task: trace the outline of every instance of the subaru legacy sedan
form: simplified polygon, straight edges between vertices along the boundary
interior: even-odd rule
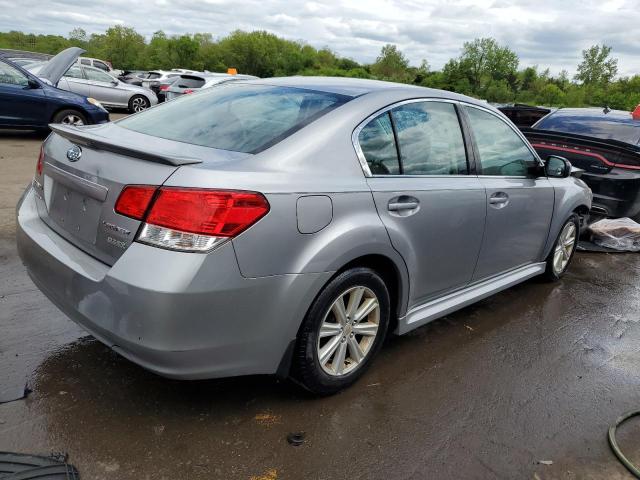
[[[518,130],[497,110],[471,98],[444,91],[367,80],[299,77],[234,82],[168,103],[114,123],[85,127],[56,126],[42,147],[33,181],[17,205],[19,252],[34,282],[63,312],[112,349],[141,366],[170,378],[197,379],[253,374],[287,375],[316,394],[329,394],[351,385],[368,369],[388,333],[402,334],[460,308],[539,274],[555,281],[565,273],[574,252],[581,222],[591,206],[591,191],[571,173],[569,161],[553,156],[543,162]]]

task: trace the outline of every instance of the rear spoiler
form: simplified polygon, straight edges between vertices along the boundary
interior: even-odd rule
[[[594,137],[570,133],[524,127],[520,129],[527,139],[531,140],[533,138],[556,142],[571,142],[588,147],[593,147],[628,154],[640,155],[640,146],[612,139],[602,139]]]
[[[80,129],[76,127],[59,124],[50,124],[49,127],[52,131],[73,142],[79,145],[85,146],[99,150],[107,151],[143,160],[175,166],[202,163],[202,160],[196,158],[177,155],[167,154],[163,152],[148,150],[143,150],[138,146],[129,145],[100,136],[88,129]]]

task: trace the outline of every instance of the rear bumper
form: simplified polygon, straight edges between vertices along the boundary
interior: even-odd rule
[[[209,255],[179,253],[134,243],[111,268],[88,255],[55,233],[37,215],[34,192],[30,187],[17,207],[17,242],[20,256],[34,282],[43,293],[67,315],[102,342],[130,360],[161,375],[173,378],[194,379],[253,374],[271,374],[276,372],[289,343],[293,340],[309,305],[331,273],[244,278],[240,273],[232,244],[227,243]]]
[[[593,201],[592,212],[599,213],[611,217],[636,217],[640,216],[640,171],[629,170],[617,168],[613,168],[608,174],[595,174],[584,172],[580,178],[592,189],[593,195]]]

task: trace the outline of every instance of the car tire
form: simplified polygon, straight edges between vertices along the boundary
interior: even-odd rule
[[[77,126],[87,125],[88,123],[85,115],[77,110],[70,109],[66,109],[58,112],[54,115],[52,119],[52,123],[57,124],[55,123],[61,124]]]
[[[558,281],[566,272],[570,264],[576,249],[579,237],[580,227],[580,222],[577,214],[572,214],[563,225],[550,253],[546,260],[546,269],[544,275],[547,281]]]
[[[341,273],[329,282],[314,301],[305,318],[299,333],[294,354],[293,377],[309,391],[318,395],[328,395],[333,394],[353,384],[362,376],[381,347],[387,332],[390,315],[390,299],[388,290],[382,278],[373,270],[366,268],[353,268]],[[340,304],[345,308],[341,311]]]
[[[130,113],[137,113],[143,111],[147,109],[151,106],[149,99],[142,95],[133,95],[130,100],[128,105]]]

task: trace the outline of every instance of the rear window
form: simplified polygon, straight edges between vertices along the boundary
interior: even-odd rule
[[[349,101],[352,97],[324,92],[296,88],[232,83],[191,95],[185,95],[178,99],[118,121],[118,125],[137,132],[180,142],[233,151],[249,153],[257,153],[277,143],[333,109]]]
[[[627,119],[613,117],[605,118],[601,116],[581,116],[557,115],[552,114],[542,119],[534,128],[569,133],[604,139],[615,140],[636,145],[640,142],[640,122]]]
[[[183,75],[182,74],[174,84],[174,85],[181,88],[199,88],[203,86],[205,81],[202,77]]]

